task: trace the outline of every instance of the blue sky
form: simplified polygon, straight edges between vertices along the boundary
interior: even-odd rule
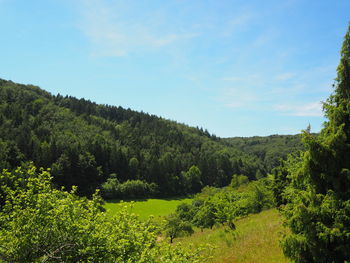
[[[321,104],[331,93],[339,57],[339,50],[350,19],[350,0],[327,1],[323,0],[244,0],[147,0],[123,1],[109,0],[0,0],[0,78],[12,80],[16,82],[36,85],[55,94],[69,95],[86,98],[99,103],[116,105],[157,115],[189,125],[202,127],[221,137],[281,134],[297,134],[310,123],[314,132],[319,131],[324,121]]]

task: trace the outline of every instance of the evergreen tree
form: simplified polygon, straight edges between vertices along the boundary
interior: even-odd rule
[[[284,238],[283,243],[284,253],[295,262],[346,262],[350,260],[350,24],[342,46],[340,63],[337,69],[337,75],[334,92],[324,105],[325,116],[329,119],[318,137],[313,136],[308,129],[304,134],[304,141],[308,150],[301,155],[302,161],[289,168],[289,178],[291,182],[284,192],[287,202],[283,212],[286,218],[286,222],[292,232]]]

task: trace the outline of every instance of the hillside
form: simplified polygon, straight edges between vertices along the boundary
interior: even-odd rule
[[[74,185],[78,185],[78,193],[82,195],[90,195],[106,181],[119,184],[132,180],[138,184],[139,196],[156,195],[170,196],[196,192],[203,186],[210,185],[220,187],[229,184],[233,174],[243,174],[252,179],[257,175],[264,175],[274,167],[276,161],[265,163],[267,158],[237,144],[235,140],[219,138],[202,129],[194,128],[145,113],[108,105],[99,105],[88,100],[65,96],[51,94],[35,86],[18,84],[13,82],[0,79],[0,168],[10,169],[32,160],[36,166],[50,168],[56,185],[69,189]],[[276,146],[282,158],[292,150],[298,149],[297,138],[292,137],[292,144],[287,143]],[[194,165],[198,166],[200,172],[197,177],[189,177],[188,169]],[[133,189],[134,184],[129,182],[129,187],[124,191],[127,196],[129,189]],[[291,138],[281,136],[283,142]],[[274,141],[268,140],[265,145],[269,145]]]
[[[227,145],[238,149],[250,155],[256,156],[260,160],[264,163],[265,171],[271,171],[275,167],[279,165],[279,160],[286,157],[290,153],[305,149],[301,141],[301,134],[296,135],[272,135],[263,137],[259,136],[249,137],[235,137],[222,139]]]
[[[279,243],[282,233],[286,231],[282,225],[282,220],[276,209],[270,209],[257,214],[253,214],[241,219],[236,222],[236,231],[231,231],[224,227],[219,227],[202,231],[197,231],[190,237],[179,238],[175,243],[182,243],[182,245],[194,244],[195,247],[208,243],[215,247],[213,253],[211,263],[222,263],[249,262],[253,263],[258,262],[279,263],[286,262],[290,262],[284,255]]]

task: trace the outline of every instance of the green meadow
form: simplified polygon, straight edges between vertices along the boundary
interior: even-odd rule
[[[176,243],[181,243],[184,245],[192,244],[198,247],[204,244],[209,244],[215,247],[213,253],[211,263],[233,263],[237,262],[252,263],[286,263],[290,261],[284,257],[282,250],[279,244],[280,237],[284,230],[282,224],[281,219],[276,209],[270,209],[257,214],[250,215],[235,222],[236,230],[232,231],[222,226],[211,229],[205,229],[202,233],[199,229],[192,235],[188,237],[178,238],[173,241]]]
[[[130,201],[121,201],[117,200],[107,201],[104,206],[108,214],[112,215],[122,208],[122,207],[126,206],[128,210],[132,213],[137,214],[141,220],[145,220],[152,216],[157,219],[158,218],[169,214],[175,211],[177,206],[182,203],[191,203],[193,199],[189,198],[167,198],[165,199],[149,199]]]
[[[284,230],[281,219],[276,209],[270,209],[257,214],[250,215],[235,222],[236,227],[235,231],[228,230],[227,227],[217,226],[212,229],[196,230],[194,234],[188,237],[176,238],[174,243],[181,243],[186,246],[191,244],[195,247],[199,247],[205,244],[211,244],[214,248],[211,263],[227,262],[225,263],[245,262],[256,263],[254,262],[285,263],[291,262],[285,258],[279,243],[280,238]],[[182,202],[191,203],[193,199],[189,198],[176,198],[172,199],[150,199],[130,201],[107,201],[104,206],[108,214],[112,215],[125,206],[130,212],[138,215],[141,220],[145,220],[152,216],[156,219],[169,214],[175,211],[177,206]]]

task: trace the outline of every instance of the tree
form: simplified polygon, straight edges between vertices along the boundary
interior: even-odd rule
[[[176,213],[180,219],[184,221],[191,222],[193,218],[196,211],[195,212],[194,206],[191,205],[186,203],[182,203],[176,207]]]
[[[234,174],[233,173],[230,185],[233,188],[237,188],[242,185],[245,184],[247,184],[249,182],[249,178],[247,176]]]
[[[263,209],[268,208],[274,207],[274,203],[273,192],[265,185],[264,184],[264,179],[260,179],[262,180],[254,182],[252,184],[252,189],[250,199],[252,205],[251,206],[251,212],[256,213],[260,213]]]
[[[112,173],[106,181],[101,186],[102,194],[105,199],[112,199],[121,196],[116,196],[116,195],[118,191],[118,187],[120,184],[120,183],[117,177],[119,177],[114,173]]]
[[[201,179],[201,172],[199,168],[196,166],[194,165],[189,168],[189,169],[185,174],[186,181],[188,182],[189,186],[189,187],[192,191],[193,192],[199,192],[202,188],[203,185]]]
[[[286,187],[291,183],[291,179],[288,175],[294,172],[293,168],[297,169],[299,168],[299,164],[301,161],[300,152],[299,155],[294,154],[288,156],[287,160],[283,160],[280,165],[272,170],[272,178],[273,180],[272,189],[275,200],[275,201],[277,208],[281,207],[281,206],[286,204],[287,202],[285,194]]]
[[[138,172],[139,162],[137,158],[136,157],[132,157],[129,161],[129,163],[130,171],[133,177],[132,178],[138,179]]]
[[[164,229],[166,236],[170,238],[170,243],[172,243],[174,238],[175,238],[186,235],[190,235],[195,231],[193,231],[191,223],[181,220],[181,219],[178,215],[173,213],[166,217],[166,222],[164,228]]]
[[[350,24],[342,45],[340,63],[337,69],[337,76],[335,84],[335,90],[324,105],[325,116],[329,119],[318,137],[311,134],[309,130],[304,131],[304,141],[307,151],[301,155],[301,162],[289,168],[289,178],[291,182],[284,192],[287,202],[283,212],[291,232],[283,241],[284,254],[296,262],[345,262],[350,260]]]
[[[204,228],[208,228],[212,229],[213,227],[216,223],[216,212],[215,206],[210,199],[204,202],[204,204],[199,207],[199,209],[195,215],[193,219],[193,222],[195,226],[200,227],[202,231]]]

